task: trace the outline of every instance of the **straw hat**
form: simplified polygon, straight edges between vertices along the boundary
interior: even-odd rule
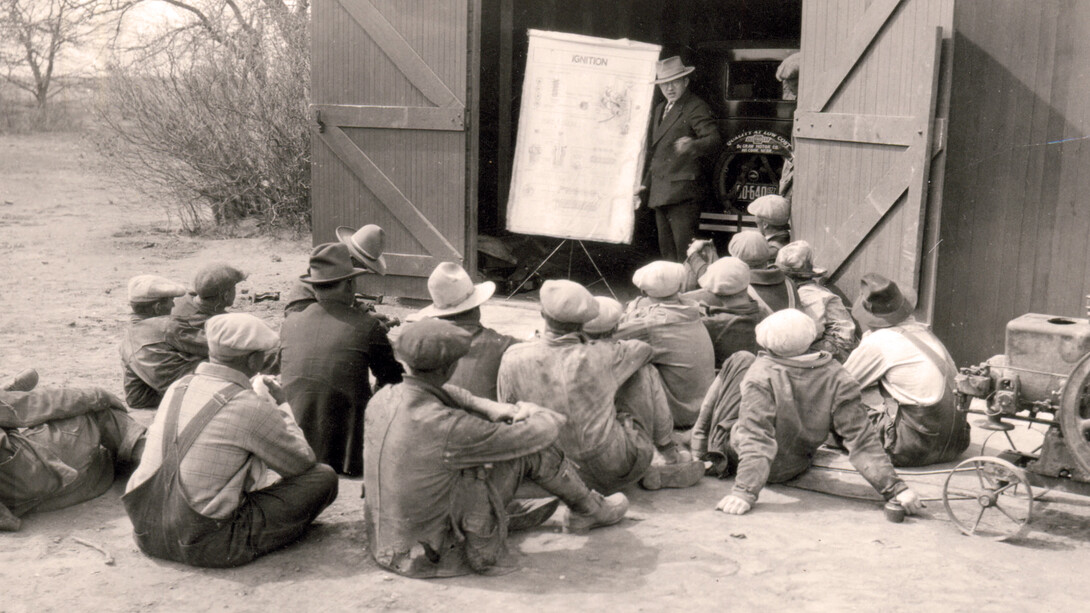
[[[496,287],[495,282],[487,281],[474,285],[467,272],[460,265],[450,262],[442,262],[433,271],[429,277],[427,285],[433,304],[419,311],[418,317],[433,317],[457,314],[479,306],[485,302],[494,294]]]

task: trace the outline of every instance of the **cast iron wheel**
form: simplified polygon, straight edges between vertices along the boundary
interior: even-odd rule
[[[1086,355],[1076,366],[1063,389],[1059,418],[1065,444],[1071,452],[1076,462],[1083,471],[1090,473],[1090,355]]]
[[[980,456],[965,460],[949,473],[943,488],[943,503],[949,517],[964,534],[1002,541],[1022,535],[1027,529],[1032,518],[1033,502],[1033,493],[1024,471],[1003,459],[987,456]]]

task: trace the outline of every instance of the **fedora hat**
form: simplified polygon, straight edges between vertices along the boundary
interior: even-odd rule
[[[675,80],[687,76],[695,70],[695,67],[685,66],[680,57],[681,56],[674,56],[658,61],[656,68],[656,80],[652,83],[660,84]]]
[[[383,256],[385,237],[384,231],[380,226],[373,224],[368,224],[357,230],[344,226],[337,227],[335,232],[339,241],[347,246],[352,256],[367,268],[376,273],[382,275],[386,275],[386,263]]]
[[[302,282],[310,284],[330,284],[353,278],[360,275],[368,274],[368,270],[357,268],[353,266],[348,246],[341,243],[326,243],[315,247],[311,255],[308,273],[300,276]]]
[[[441,262],[433,271],[429,277],[427,285],[433,304],[419,311],[418,317],[436,317],[456,314],[478,307],[489,299],[495,293],[496,283],[487,281],[475,285],[462,267],[452,262]]]
[[[916,297],[912,289],[904,293],[896,283],[878,273],[868,273],[862,277],[860,295],[852,310],[853,316],[862,324],[871,329],[886,328],[899,324],[910,316],[914,312]]]

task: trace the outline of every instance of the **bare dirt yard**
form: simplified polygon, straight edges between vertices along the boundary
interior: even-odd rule
[[[1000,543],[960,536],[937,502],[929,502],[928,515],[899,525],[886,522],[880,504],[840,498],[782,486],[769,487],[749,516],[729,517],[712,510],[731,482],[709,479],[689,490],[648,492],[633,488],[631,517],[617,526],[574,536],[549,527],[513,536],[511,545],[518,570],[505,576],[422,581],[403,578],[381,570],[370,559],[362,523],[360,480],[342,479],[339,498],[299,544],[235,570],[200,570],[147,558],[137,550],[119,498],[124,480],[100,498],[66,510],[27,516],[21,532],[0,534],[0,612],[90,611],[531,610],[553,611],[610,610],[952,610],[963,611],[1086,610],[1090,589],[1082,576],[1090,556],[1090,498],[1077,498],[1040,505],[1030,533],[1016,542]],[[186,281],[201,263],[224,259],[250,272],[254,291],[285,290],[293,276],[305,271],[309,241],[262,238],[199,238],[180,233],[160,205],[102,177],[94,150],[76,135],[0,137],[0,374],[36,366],[44,386],[99,386],[121,393],[117,340],[127,321],[126,280],[137,273],[155,273]],[[504,331],[526,335],[540,323],[532,306],[493,304],[484,319]],[[281,304],[261,303],[246,307],[278,327]],[[935,479],[915,478],[924,495],[936,495]],[[77,542],[76,538],[98,545],[115,560],[108,566],[102,553]],[[153,412],[135,411],[137,419],[149,424]],[[409,309],[395,306],[383,309],[402,315]]]

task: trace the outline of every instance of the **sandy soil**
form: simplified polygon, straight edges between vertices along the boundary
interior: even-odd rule
[[[237,570],[199,570],[146,558],[136,549],[119,498],[123,482],[98,499],[67,510],[28,516],[19,533],[0,533],[0,612],[72,610],[447,610],[679,610],[760,609],[831,610],[1084,610],[1090,591],[1082,577],[1090,551],[1090,500],[1042,505],[1032,533],[1014,544],[962,538],[934,502],[927,517],[888,524],[877,504],[833,497],[786,487],[769,487],[754,513],[731,518],[711,510],[731,484],[710,479],[689,490],[654,493],[633,489],[631,517],[618,526],[578,536],[546,528],[514,536],[511,547],[520,570],[499,578],[470,577],[431,581],[408,580],[380,570],[370,559],[363,531],[359,481],[344,479],[339,498],[301,543]],[[285,290],[291,277],[304,271],[308,242],[262,238],[202,239],[179,234],[160,206],[103,179],[96,171],[95,154],[78,136],[0,137],[0,374],[35,365],[45,385],[99,385],[117,393],[122,389],[116,343],[126,321],[125,281],[132,275],[150,271],[186,281],[203,261],[227,260],[250,272],[255,291]],[[527,334],[539,323],[534,309],[526,305],[493,305],[484,319],[506,331]],[[252,310],[278,326],[280,305],[261,302]],[[116,560],[108,566],[102,553],[73,541],[74,537],[99,545]],[[152,412],[138,411],[137,418],[147,423]]]

